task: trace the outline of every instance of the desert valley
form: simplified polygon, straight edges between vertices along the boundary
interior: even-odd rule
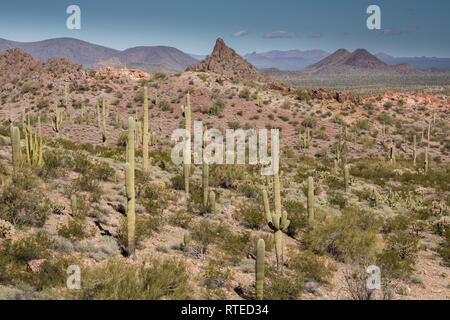
[[[415,66],[388,56],[385,61],[363,49],[309,52],[300,58],[284,55],[277,69],[270,61],[275,53],[240,56],[219,37],[210,55],[201,60],[171,47],[138,47],[120,51],[68,39],[30,44],[0,40],[0,67],[0,299],[265,299],[269,300],[368,299],[450,299],[450,72],[444,68],[438,69],[416,59]],[[272,176],[261,176],[261,165],[177,165],[171,160],[172,134],[178,128],[192,128],[195,120],[224,133],[226,129],[279,129],[280,151],[280,172]],[[367,288],[367,267],[376,265],[381,271],[381,288]],[[81,276],[81,286],[73,291],[67,286],[68,266],[75,266]]]

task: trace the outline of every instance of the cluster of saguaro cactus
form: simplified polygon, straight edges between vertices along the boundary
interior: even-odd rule
[[[263,239],[259,239],[257,245],[257,251],[255,269],[256,281],[256,300],[261,300],[263,299],[264,277],[264,261],[265,247],[265,243]]]
[[[149,135],[149,124],[148,103],[148,91],[147,87],[144,87],[144,92],[143,113],[143,136],[142,140],[143,144],[143,169],[145,173],[146,171],[147,173],[149,164],[148,163],[148,157]]]
[[[189,153],[190,148],[186,148],[183,152],[184,156],[184,163],[183,167],[184,175],[185,186],[186,200],[188,201],[190,197],[189,189],[190,169],[190,164],[186,162],[189,156],[190,158],[190,151]],[[191,114],[190,97],[189,93],[187,93],[186,98],[186,106],[181,106],[181,108],[185,118],[185,128],[190,140],[191,134]]]
[[[281,269],[283,262],[283,253],[282,232],[287,230],[290,222],[287,218],[287,212],[285,211],[281,212],[281,201],[280,188],[279,173],[274,174],[274,192],[275,212],[271,213],[269,205],[267,190],[264,188],[262,189],[265,212],[265,218],[268,225],[274,232],[275,247],[277,263],[277,268]]]
[[[311,138],[310,135],[310,128],[308,127],[307,126],[304,133],[300,138],[300,143],[301,147],[306,149],[309,148]]]
[[[52,127],[54,132],[56,133],[56,137],[58,138],[60,133],[61,128],[60,127],[63,121],[62,114],[59,110],[57,105],[55,105],[55,111],[52,120]]]
[[[135,138],[135,121],[133,117],[129,117],[128,122],[128,132],[127,155],[127,162],[125,166],[126,176],[126,184],[127,206],[127,224],[128,246],[128,256],[135,256],[135,223],[136,219],[135,210],[135,150],[134,146]]]
[[[309,176],[308,179],[307,186],[308,184],[307,193],[307,207],[308,221],[311,227],[313,225],[314,221],[314,201],[315,203],[314,196],[314,182],[313,177]]]
[[[26,158],[27,164],[31,166],[35,166],[40,167],[43,163],[43,156],[42,151],[43,145],[41,133],[40,121],[40,117],[38,117],[38,128],[33,135],[33,130],[30,123],[30,118],[28,115],[28,123],[27,127],[25,131],[25,138]]]

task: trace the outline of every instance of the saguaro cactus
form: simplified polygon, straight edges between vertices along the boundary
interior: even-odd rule
[[[71,209],[72,213],[74,216],[77,215],[77,198],[76,194],[72,194],[71,197]]]
[[[413,164],[415,168],[416,164],[416,160],[417,156],[416,151],[417,153],[416,148],[416,134],[414,134],[413,139]]]
[[[203,198],[203,207],[206,208],[207,208],[208,204],[209,188],[209,167],[205,160],[203,158],[202,171],[202,178]],[[205,147],[205,145],[203,142],[203,147]]]
[[[184,250],[188,249],[190,245],[191,237],[189,233],[187,231],[184,235],[183,242],[183,248]]]
[[[57,139],[58,138],[60,133],[60,127],[62,123],[62,114],[59,110],[57,105],[55,105],[55,113],[52,119],[52,126],[53,130],[56,134]]]
[[[345,165],[344,170],[344,188],[346,193],[350,192],[349,191],[349,169],[347,165]]]
[[[256,282],[256,300],[262,300],[263,298],[264,276],[264,261],[265,247],[265,243],[263,239],[259,239],[257,245],[257,251],[255,268]]]
[[[392,142],[390,146],[389,157],[390,161],[392,165],[395,165],[396,161],[395,154],[395,146]]]
[[[147,87],[144,87],[144,93],[143,114],[143,168],[144,172],[148,172],[148,165],[149,167],[148,158],[149,135],[149,127],[148,100],[148,91]]]
[[[265,218],[268,225],[274,232],[275,248],[276,253],[277,265],[278,270],[280,270],[282,266],[283,262],[283,252],[282,235],[282,231],[286,231],[290,223],[290,222],[287,218],[287,214],[284,210],[281,214],[281,203],[280,188],[279,175],[277,172],[274,176],[274,190],[275,212],[272,214],[270,210],[268,196],[266,188],[262,188],[265,211]]]
[[[431,128],[431,122],[428,123],[427,136],[427,148],[430,148],[430,144]]]
[[[186,163],[186,161],[190,155],[188,148],[185,148],[184,153],[184,164],[183,168],[184,172],[185,190],[186,196],[186,200],[189,200],[190,196],[189,191],[190,167],[190,164]],[[181,107],[184,114],[185,120],[185,128],[190,140],[191,134],[191,114],[190,97],[189,93],[187,93],[186,98],[186,107]]]
[[[20,143],[20,131],[18,127],[12,127],[12,137],[11,135],[12,152],[13,166],[15,171],[21,166],[22,162],[22,157]]]
[[[307,201],[307,206],[308,220],[310,225],[312,225],[314,222],[314,181],[312,176],[308,177],[308,182]]]
[[[424,167],[424,172],[427,173],[429,168],[429,161],[428,148],[427,146],[425,152]]]
[[[106,138],[107,140],[106,133],[106,120],[107,118],[106,103],[104,96],[102,99],[102,112],[101,116],[102,130],[102,141],[105,146],[106,144]]]
[[[209,196],[209,205],[210,213],[214,214],[216,209],[216,198],[215,193],[214,191],[210,191]]]
[[[135,219],[136,221],[135,212],[135,150],[134,146],[135,132],[135,122],[133,117],[129,117],[128,122],[128,146],[127,150],[128,154],[128,161],[125,166],[126,172],[126,183],[127,205],[128,245],[128,256],[135,256]]]

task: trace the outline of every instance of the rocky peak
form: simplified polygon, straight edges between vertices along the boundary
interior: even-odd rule
[[[222,39],[219,37],[216,41],[214,48],[210,56],[209,56],[204,60],[189,66],[185,71],[204,72],[211,72],[219,74],[227,78],[231,79],[237,76],[244,79],[257,82],[276,83],[273,79],[263,73],[239,55],[232,49],[228,47]]]

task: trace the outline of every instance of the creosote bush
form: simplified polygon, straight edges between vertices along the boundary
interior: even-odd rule
[[[119,259],[114,259],[107,262],[104,266],[98,267],[94,267],[81,271],[84,275],[83,287],[81,292],[76,294],[77,298],[92,300],[151,300],[168,299],[181,300],[191,298],[191,289],[189,283],[189,274],[184,262],[174,259],[163,260],[155,258],[149,258],[139,264],[132,264]]]

